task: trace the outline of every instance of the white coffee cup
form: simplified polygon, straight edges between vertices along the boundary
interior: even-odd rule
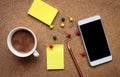
[[[35,35],[31,30],[26,27],[17,27],[15,28],[11,31],[10,32],[8,35],[7,40],[7,44],[10,51],[15,55],[19,57],[27,57],[31,55],[32,54],[36,57],[40,56],[39,55],[38,51],[36,50],[37,44],[37,39]],[[12,43],[11,39],[12,41],[12,36],[13,36],[15,32],[19,31],[20,30],[26,30],[31,33],[34,38],[35,43],[34,44],[34,48],[33,46],[32,50],[28,51],[30,52],[23,53],[18,51],[13,47]],[[27,47],[27,46],[26,45],[26,47]]]

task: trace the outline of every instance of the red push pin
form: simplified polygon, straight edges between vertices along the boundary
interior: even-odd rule
[[[76,35],[80,35],[80,31],[78,31],[77,30]]]
[[[49,48],[53,48],[53,45],[51,44],[50,43]]]
[[[82,52],[81,55],[83,57],[87,56],[86,55],[86,52]]]
[[[67,35],[68,38],[71,38],[71,34],[69,32]]]

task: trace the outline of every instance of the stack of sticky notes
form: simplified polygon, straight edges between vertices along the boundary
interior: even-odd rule
[[[47,47],[46,51],[47,49],[47,70],[53,70],[60,69],[64,69],[64,44],[53,44],[53,46],[51,49],[48,45]]]
[[[58,12],[58,10],[51,6],[41,0],[34,0],[28,12],[28,14],[34,17],[39,20],[48,25],[51,25]]]

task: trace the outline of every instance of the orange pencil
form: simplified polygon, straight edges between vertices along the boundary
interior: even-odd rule
[[[67,44],[68,50],[72,58],[77,70],[80,76],[81,77],[83,77],[83,75],[80,68],[74,55],[70,46],[68,45],[70,44]]]

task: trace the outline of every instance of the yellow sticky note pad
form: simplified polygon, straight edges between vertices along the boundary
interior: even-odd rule
[[[34,0],[34,2],[33,2],[31,7],[30,8],[28,12],[28,14],[34,17],[48,25],[51,25],[54,19],[58,12],[58,10],[44,2],[40,0]]]
[[[64,69],[64,44],[55,44],[54,43],[53,48],[49,48],[49,45],[47,48],[47,70],[51,70],[60,69]]]

